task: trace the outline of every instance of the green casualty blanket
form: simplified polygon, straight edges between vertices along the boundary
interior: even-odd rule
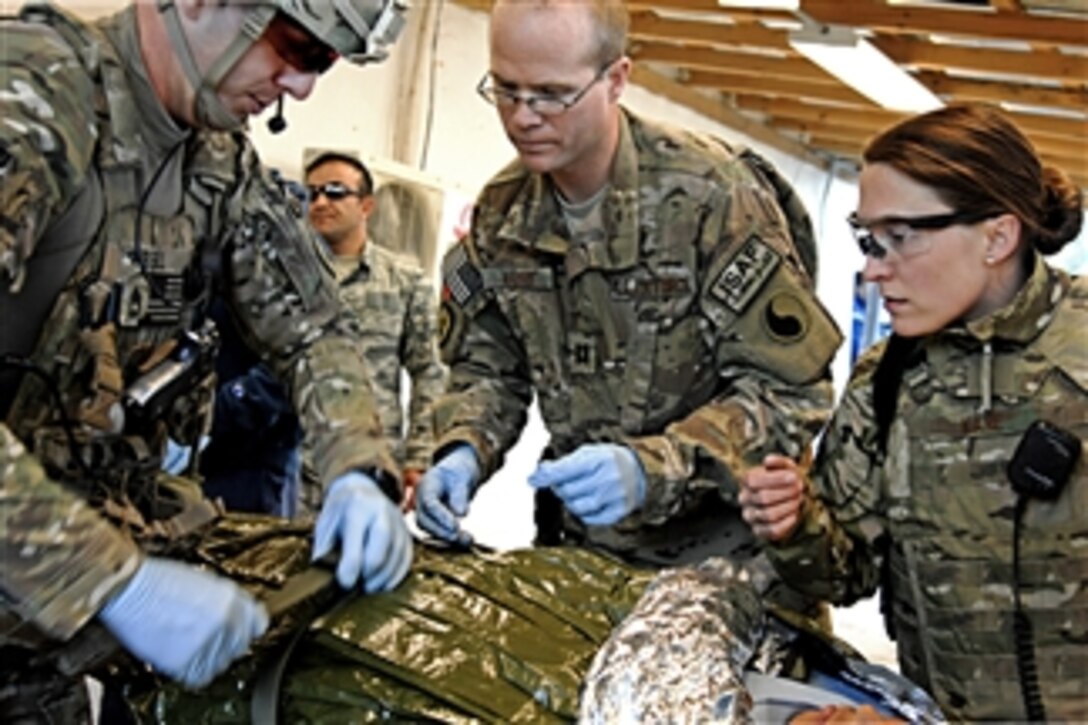
[[[172,723],[247,723],[266,720],[270,711],[284,723],[345,723],[383,720],[410,721],[559,722],[577,718],[581,683],[597,650],[634,606],[654,573],[634,568],[593,552],[569,548],[547,548],[499,553],[446,551],[419,546],[410,576],[393,592],[367,596],[341,593],[331,584],[283,617],[277,617],[269,639],[253,653],[200,692],[190,692],[164,681],[127,685],[128,702],[140,721]],[[230,558],[215,554],[215,567],[241,580],[260,581],[260,548],[245,547]],[[263,556],[296,557],[292,547],[306,544],[301,536],[293,546],[276,536]],[[277,589],[266,577],[252,588],[267,600]]]

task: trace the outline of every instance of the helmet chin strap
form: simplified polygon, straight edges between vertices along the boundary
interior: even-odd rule
[[[211,64],[206,74],[202,74],[196,63],[191,46],[182,26],[177,3],[173,0],[158,0],[158,8],[165,21],[165,25],[176,55],[191,86],[194,90],[193,107],[193,118],[198,126],[220,130],[237,130],[245,124],[246,117],[236,117],[218,97],[216,90],[223,79],[245,53],[261,35],[276,13],[275,7],[267,5],[258,5],[247,10],[243,25],[236,36],[219,57]]]

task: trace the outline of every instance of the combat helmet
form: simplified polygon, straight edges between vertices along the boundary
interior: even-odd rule
[[[278,12],[282,13],[347,60],[359,65],[384,60],[388,54],[388,48],[397,39],[405,23],[404,15],[408,6],[407,0],[235,0],[231,3],[245,7],[247,14],[238,35],[214,62],[203,72],[197,67],[189,41],[182,29],[176,0],[158,0],[158,7],[166,22],[166,27],[188,80],[195,90],[193,115],[199,124],[225,130],[239,127],[245,121],[236,117],[220,102],[215,92],[218,85],[250,47],[261,37]]]
[[[388,53],[388,48],[398,37],[405,22],[404,15],[408,4],[405,0],[279,0],[270,3],[304,27],[316,38],[329,45],[341,56],[353,63],[362,64],[384,60]]]

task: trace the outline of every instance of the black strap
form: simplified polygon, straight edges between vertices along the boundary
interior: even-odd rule
[[[313,621],[320,615],[316,612],[304,625],[300,626],[277,657],[269,662],[258,674],[255,681],[250,703],[251,721],[254,725],[276,725],[280,722],[279,713],[280,695],[283,677],[288,662],[291,658],[297,645],[308,631]]]
[[[881,454],[886,456],[888,438],[892,423],[896,417],[899,393],[904,373],[908,367],[918,362],[921,346],[918,338],[908,338],[893,334],[889,339],[883,354],[873,375],[872,383],[874,415],[877,429],[877,442]]]
[[[280,722],[279,710],[281,689],[284,674],[295,649],[317,618],[329,614],[337,609],[350,599],[354,591],[340,592],[331,609],[319,607],[309,616],[297,622],[295,632],[279,654],[262,667],[255,680],[250,702],[251,720],[254,725],[275,725]],[[284,586],[264,601],[270,617],[276,617],[304,601],[336,586],[333,572],[325,566],[312,566],[288,579]]]

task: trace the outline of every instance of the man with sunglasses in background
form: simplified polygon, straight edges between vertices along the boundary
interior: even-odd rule
[[[433,444],[432,404],[444,388],[445,374],[437,348],[436,298],[433,287],[417,262],[368,240],[368,220],[375,208],[374,183],[369,169],[353,155],[332,151],[321,153],[306,165],[306,184],[309,194],[309,219],[333,253],[333,263],[342,301],[357,313],[363,332],[363,350],[386,439],[401,469],[404,492],[403,508],[408,509],[412,504],[416,484],[429,463]],[[407,424],[405,428],[401,388],[401,369],[407,372],[411,382]],[[309,476],[303,478],[303,503],[312,498]],[[398,240],[374,240],[391,244]]]
[[[638,564],[669,567],[718,554],[750,566],[762,589],[772,601],[814,616],[824,609],[778,582],[736,505],[738,473],[781,446],[802,456],[831,411],[830,363],[841,337],[813,292],[815,242],[807,215],[785,180],[754,153],[640,118],[619,105],[632,65],[624,54],[628,17],[620,0],[565,2],[499,0],[491,17],[490,70],[477,89],[495,107],[519,158],[493,178],[479,196],[471,232],[445,256],[440,324],[443,359],[451,366],[447,393],[436,404],[436,457],[417,491],[417,520],[425,530],[450,541],[471,541],[459,524],[477,487],[495,473],[523,429],[534,392],[550,437],[543,460],[528,481],[536,490],[537,542],[602,548]]]
[[[269,613],[259,601],[311,558],[309,535],[278,539],[278,524],[223,516],[192,479],[159,472],[168,437],[192,446],[206,430],[217,343],[206,308],[216,286],[247,341],[287,386],[314,447],[316,465],[328,488],[314,534],[313,557],[339,549],[338,582],[371,591],[394,587],[410,566],[412,543],[396,505],[401,499],[395,465],[385,446],[358,346],[355,318],[342,309],[309,225],[261,166],[244,133],[244,121],[287,94],[302,101],[339,55],[359,64],[382,59],[404,23],[400,0],[339,0],[311,5],[285,0],[138,2],[92,25],[51,7],[30,6],[0,27],[0,320],[0,409],[2,596],[0,608],[0,720],[7,722],[86,722],[90,717],[79,678],[122,650],[136,658],[109,659],[110,673],[140,662],[191,687],[203,686],[241,655],[269,626]],[[247,558],[265,540],[281,547]]]

